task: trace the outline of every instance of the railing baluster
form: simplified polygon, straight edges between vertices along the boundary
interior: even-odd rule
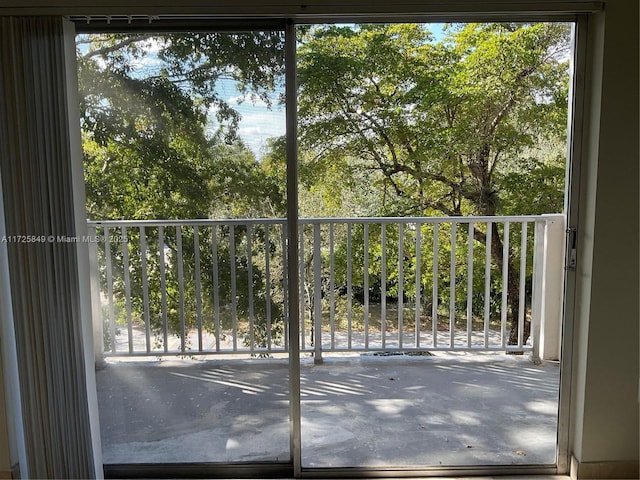
[[[113,272],[109,228],[105,226],[104,229],[104,249],[105,255],[107,288],[109,333],[111,342],[111,349],[112,353],[116,353],[117,349],[116,342],[116,336],[115,315],[113,293]]]
[[[439,246],[439,223],[434,223],[433,240],[433,275],[432,298],[432,325],[433,347],[437,347],[438,345],[437,337],[438,331],[438,297],[439,295],[438,290],[439,276],[438,272]]]
[[[364,277],[363,279],[364,295],[364,348],[369,349],[369,225],[365,223],[364,228]]]
[[[130,267],[128,245],[128,234],[125,226],[122,226],[120,230],[121,233],[120,240],[122,248],[123,260],[123,271],[125,294],[125,303],[128,338],[128,350],[131,355],[133,352],[133,334],[132,315],[131,294],[130,271]]]
[[[330,294],[330,321],[331,349],[335,350],[335,268],[334,233],[334,224],[333,222],[329,224],[329,237],[330,259],[330,282],[329,286]]]
[[[159,225],[158,232],[158,243],[160,266],[160,278],[161,300],[162,319],[163,329],[163,349],[166,354],[168,351],[168,326],[167,303],[166,274],[165,244],[164,237],[164,227]]]
[[[176,237],[177,259],[177,273],[178,279],[179,303],[180,337],[181,335],[180,350],[183,354],[186,350],[186,337],[185,306],[184,279],[183,251],[182,238],[182,226],[176,226]]]
[[[284,332],[284,348],[287,352],[289,348],[289,320],[288,311],[290,307],[288,297],[288,277],[287,273],[288,269],[287,248],[287,233],[286,222],[281,223],[281,239],[282,251],[281,250],[282,265],[283,301],[283,310]]]
[[[474,238],[474,226],[473,222],[469,222],[468,229],[468,245],[467,268],[467,311],[466,315],[467,325],[467,347],[471,348],[472,344],[473,318],[473,260]]]
[[[351,228],[351,224],[347,222],[347,337],[348,349],[352,349],[352,249]]]
[[[213,290],[214,316],[214,327],[216,347],[216,351],[219,352],[221,347],[220,344],[221,330],[220,307],[219,276],[218,244],[217,231],[217,226],[213,224],[211,234],[212,264]]]
[[[253,353],[255,349],[255,322],[254,313],[255,315],[254,302],[253,275],[252,244],[252,238],[253,234],[252,229],[252,225],[249,223],[246,227],[246,233],[247,245],[246,249],[247,263],[247,278],[248,294],[249,316],[249,348],[251,353]]]
[[[484,347],[487,348],[489,343],[490,306],[490,295],[491,273],[491,255],[492,233],[492,222],[487,222],[487,226],[485,252],[485,278],[484,301]]]
[[[544,277],[546,272],[545,257],[546,231],[548,227],[547,222],[534,222],[534,239],[533,256],[532,260],[533,264],[532,281],[531,306],[531,319],[530,330],[532,349],[532,359],[536,362],[540,362],[540,343],[541,325],[544,314],[543,310],[545,303],[543,296]]]
[[[147,254],[146,231],[144,226],[139,226],[140,242],[141,266],[141,276],[143,296],[143,311],[145,330],[145,349],[148,354],[151,350],[150,327],[150,309],[149,298],[147,264]]]
[[[404,293],[403,289],[404,285],[404,272],[403,268],[404,262],[404,226],[401,222],[398,227],[398,293],[397,305],[398,325],[398,348],[403,349],[403,319]]]
[[[90,281],[91,299],[91,313],[93,332],[93,340],[95,365],[103,365],[104,361],[104,319],[102,315],[101,295],[100,284],[100,266],[98,252],[98,237],[96,225],[88,225],[88,234],[90,238],[88,245]]]
[[[451,226],[450,243],[451,247],[450,260],[450,286],[449,319],[450,347],[453,348],[455,343],[455,318],[456,310],[455,306],[456,284],[456,256],[457,234],[457,223],[452,221]]]
[[[314,337],[314,361],[317,365],[322,362],[322,294],[321,283],[322,279],[321,264],[321,232],[319,223],[313,224],[313,256],[314,284],[313,293],[314,291],[313,313],[314,311],[313,319],[314,321],[312,326]]]
[[[199,230],[196,224],[193,231],[194,235],[194,256],[195,278],[195,288],[196,312],[198,335],[198,351],[203,352],[203,330],[202,307],[201,282],[201,272],[200,253]]]
[[[237,304],[237,290],[236,261],[235,229],[235,227],[232,223],[229,227],[229,253],[231,289],[231,302],[232,306],[231,310],[232,318],[232,340],[233,352],[237,352],[237,335],[238,331]]]
[[[525,298],[526,263],[527,249],[527,231],[528,223],[523,220],[522,225],[521,245],[520,262],[519,296],[518,321],[518,347],[522,347],[524,342],[525,308],[526,299]]]
[[[266,341],[267,351],[271,353],[272,343],[272,323],[271,300],[271,285],[270,262],[270,227],[268,224],[264,226],[264,239],[265,245],[264,249],[265,253],[265,294],[266,330]]]
[[[416,348],[420,348],[421,314],[421,248],[422,250],[421,241],[421,223],[417,223],[416,226],[415,243],[416,247],[415,264],[415,338],[415,344]]]
[[[508,286],[508,275],[510,244],[510,222],[505,220],[504,225],[503,241],[502,264],[502,287],[501,310],[501,346],[506,348],[507,340],[507,336],[506,332],[507,324]]]
[[[386,346],[386,291],[387,274],[386,269],[387,268],[386,261],[387,261],[386,254],[387,239],[386,224],[382,222],[381,227],[381,346],[384,350]]]
[[[304,351],[306,347],[306,306],[305,283],[305,266],[304,255],[305,251],[304,244],[304,224],[300,224],[299,232],[299,293],[300,303],[299,307],[300,311],[300,347],[301,351]]]

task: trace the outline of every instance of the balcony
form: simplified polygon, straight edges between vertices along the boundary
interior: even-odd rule
[[[565,216],[556,215],[508,217],[394,218],[315,218],[299,220],[299,296],[302,399],[303,463],[308,466],[395,465],[554,464],[559,374],[556,361],[559,357]],[[288,374],[286,359],[290,351],[286,314],[289,309],[286,254],[286,219],[236,219],[167,221],[89,221],[92,237],[94,328],[97,363],[109,365],[97,373],[105,463],[282,461],[288,457]],[[212,419],[210,406],[227,404]],[[214,447],[198,448],[206,442]]]

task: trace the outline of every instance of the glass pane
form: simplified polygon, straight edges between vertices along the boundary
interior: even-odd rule
[[[97,376],[104,463],[290,462],[289,441],[288,368],[285,319],[286,301],[283,257],[285,229],[284,166],[271,161],[272,150],[282,143],[284,134],[284,34],[279,31],[256,32],[149,34],[94,34],[77,36],[87,208],[93,235]]]
[[[541,334],[546,345],[559,344],[562,288],[544,288],[552,278],[562,285],[562,262],[544,262],[562,250],[564,186],[571,25],[559,23],[497,23],[488,24],[356,24],[303,26],[298,29],[300,208],[301,346],[309,356],[302,364],[302,465],[306,467],[434,466],[555,464],[559,375],[557,352],[546,350],[540,363]]]

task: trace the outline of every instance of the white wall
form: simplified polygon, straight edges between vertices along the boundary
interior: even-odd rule
[[[586,137],[588,149],[583,168],[578,245],[579,255],[577,294],[573,407],[574,416],[573,453],[580,464],[581,478],[633,475],[634,462],[637,473],[639,445],[638,417],[639,339],[638,277],[639,253],[638,220],[639,216],[638,81],[638,2],[625,0],[609,0],[603,13],[597,14],[590,25],[590,51],[593,57],[589,73],[591,106]]]

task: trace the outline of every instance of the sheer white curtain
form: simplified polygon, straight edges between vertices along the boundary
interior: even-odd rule
[[[70,129],[70,118],[77,121],[77,112],[69,108],[68,62],[68,26],[62,17],[2,17],[0,21],[0,160],[10,286],[27,465],[20,466],[32,478],[94,478],[96,474],[89,405],[93,400],[87,392],[87,375],[91,379],[93,374],[87,367],[83,337],[83,318],[86,314],[80,269],[83,245],[62,240],[80,235],[78,217],[78,174],[74,170],[73,157],[78,155],[77,124]]]

